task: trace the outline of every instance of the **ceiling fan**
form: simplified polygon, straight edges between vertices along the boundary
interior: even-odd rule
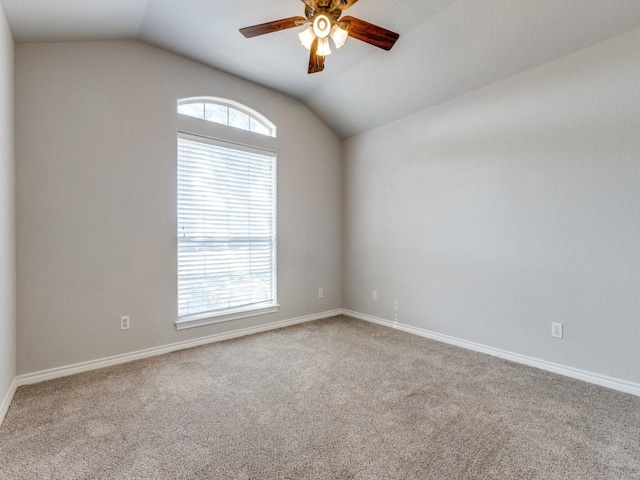
[[[300,41],[310,52],[310,57],[308,69],[309,74],[320,72],[324,69],[325,57],[331,53],[329,42],[329,36],[333,39],[336,48],[342,47],[349,36],[383,49],[390,50],[399,38],[399,34],[350,16],[341,17],[344,12],[359,0],[301,0],[305,5],[305,16],[292,17],[243,28],[239,31],[247,38],[311,24],[308,28],[299,34]]]

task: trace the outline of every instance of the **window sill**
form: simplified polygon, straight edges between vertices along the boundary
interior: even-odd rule
[[[178,319],[175,323],[177,330],[181,330],[198,327],[235,320],[245,318],[275,313],[279,311],[279,304],[273,304],[266,306],[262,306],[246,309],[229,310],[224,313],[207,313],[198,315],[194,315]]]

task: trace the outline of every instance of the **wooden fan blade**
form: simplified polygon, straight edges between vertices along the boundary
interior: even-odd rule
[[[334,0],[334,8],[338,8],[343,11],[349,8],[359,0]]]
[[[349,36],[378,47],[388,51],[394,46],[400,35],[398,34],[383,28],[353,17],[343,17],[340,22],[349,22],[348,32]]]
[[[308,73],[311,74],[323,71],[325,61],[325,57],[317,55],[318,38],[315,38],[311,46],[310,51],[310,56],[308,69]]]
[[[269,22],[240,29],[240,32],[247,38],[258,36],[300,26],[309,21],[303,17],[291,17],[285,19]]]

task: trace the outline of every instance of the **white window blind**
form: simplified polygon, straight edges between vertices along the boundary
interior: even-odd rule
[[[178,280],[179,318],[222,315],[265,307],[276,304],[276,221],[275,217],[276,169],[274,153],[181,134],[178,140]]]

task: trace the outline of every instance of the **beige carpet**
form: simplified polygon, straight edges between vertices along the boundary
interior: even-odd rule
[[[19,389],[0,433],[0,479],[280,479],[640,479],[640,399],[584,383],[344,317],[340,317],[176,353]]]

